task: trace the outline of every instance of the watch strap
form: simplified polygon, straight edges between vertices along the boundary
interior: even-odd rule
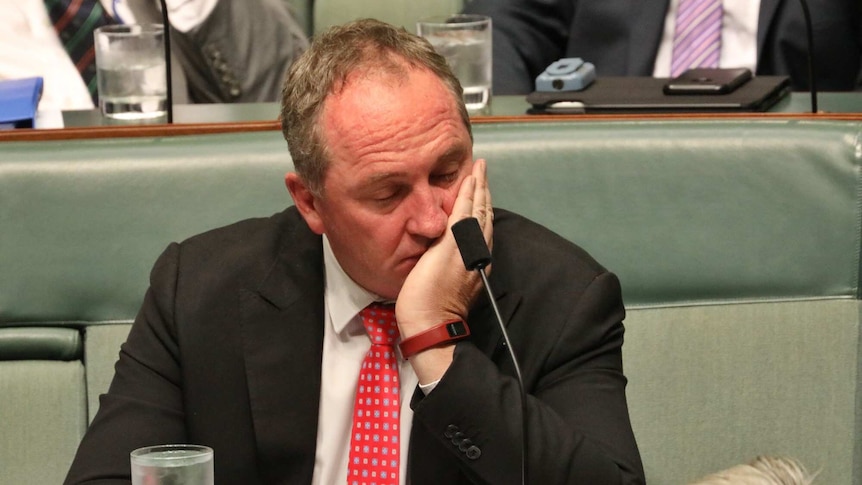
[[[470,330],[466,323],[460,319],[450,320],[412,336],[402,341],[399,345],[403,358],[407,359],[418,353],[428,349],[453,343],[463,339],[470,335]]]

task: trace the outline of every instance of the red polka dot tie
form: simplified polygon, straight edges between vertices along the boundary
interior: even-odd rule
[[[399,485],[399,453],[400,449],[399,430],[399,389],[398,366],[394,346],[399,336],[393,306],[374,303],[362,310],[360,314],[372,344],[362,364],[356,394],[350,447],[347,484],[352,485]]]

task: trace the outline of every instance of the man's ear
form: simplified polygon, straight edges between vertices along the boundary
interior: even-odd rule
[[[308,188],[303,180],[294,172],[290,172],[285,175],[285,184],[297,208],[311,230],[317,234],[324,234],[324,225],[318,210],[317,198],[313,194]]]

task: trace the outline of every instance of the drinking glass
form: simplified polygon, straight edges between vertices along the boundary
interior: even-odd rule
[[[132,485],[214,485],[213,451],[210,447],[188,444],[170,444],[164,445],[150,446],[133,450],[130,455],[131,461]]]
[[[106,117],[123,120],[137,120],[153,118],[166,115],[167,101],[167,87],[164,42],[164,27],[157,24],[150,25],[113,25],[100,27],[94,32],[95,43],[99,103],[102,114]]]
[[[439,54],[445,58],[462,85],[464,99],[467,109],[473,111],[484,109],[490,101],[492,86],[492,23],[490,17],[479,15],[456,14],[448,16],[427,18],[417,22],[417,33],[428,40]]]

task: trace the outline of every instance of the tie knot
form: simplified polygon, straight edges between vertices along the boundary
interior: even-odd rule
[[[387,305],[379,303],[373,303],[360,312],[364,326],[373,345],[393,345],[399,336],[399,333],[395,316],[394,305]]]

